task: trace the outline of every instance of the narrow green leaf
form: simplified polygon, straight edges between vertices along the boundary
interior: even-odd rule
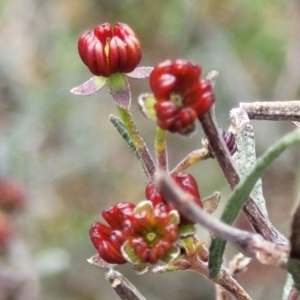
[[[126,109],[121,106],[117,106],[119,114],[120,117],[126,129],[128,134],[136,149],[138,153],[145,173],[149,180],[150,181],[152,181],[156,168],[155,166],[149,150],[146,144],[140,134],[133,120],[131,113]]]
[[[131,150],[138,159],[141,163],[142,162],[139,154],[124,124],[121,120],[121,119],[113,115],[110,115],[109,118],[111,122],[117,130],[122,137],[126,142]]]
[[[181,225],[180,225],[178,229],[180,237],[183,238],[190,236],[193,234],[195,234],[196,230],[195,226],[192,224],[183,224]]]
[[[299,260],[290,258],[288,262],[288,270],[290,274],[291,274],[294,281],[294,284],[296,288],[300,291],[300,262]]]
[[[286,135],[269,148],[258,160],[256,165],[248,175],[241,180],[234,190],[226,205],[221,217],[222,221],[230,225],[232,224],[238,215],[256,183],[267,170],[276,158],[285,150],[289,147],[295,145],[300,144],[300,129],[297,129]],[[212,279],[217,276],[220,270],[226,244],[225,240],[218,238],[214,238],[210,246],[209,271],[209,275]]]

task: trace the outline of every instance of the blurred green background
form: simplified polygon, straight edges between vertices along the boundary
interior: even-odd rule
[[[300,0],[266,0],[202,0],[159,0],[51,0],[1,0],[0,5],[0,175],[23,180],[26,186],[28,202],[27,209],[15,217],[16,232],[9,248],[0,258],[0,280],[8,274],[23,283],[22,292],[17,299],[32,300],[85,300],[118,299],[105,280],[105,271],[88,264],[85,260],[95,254],[87,233],[91,223],[100,218],[99,212],[110,204],[122,200],[136,203],[144,198],[144,190],[147,180],[135,158],[108,120],[109,114],[117,112],[106,88],[90,97],[81,97],[70,94],[70,89],[82,83],[91,76],[79,58],[77,51],[77,39],[82,32],[104,22],[114,23],[118,21],[128,23],[136,32],[143,46],[143,58],[140,65],[151,66],[167,58],[184,58],[193,60],[202,65],[204,75],[214,69],[220,72],[216,87],[216,112],[219,124],[226,129],[229,125],[229,110],[238,106],[238,102],[285,100],[300,99]],[[299,149],[287,150],[264,177],[264,190],[271,221],[288,236],[291,212],[299,192]],[[214,299],[215,287],[197,273],[183,272],[154,275],[150,273],[140,276],[136,275],[130,266],[121,266],[120,270],[137,286],[147,299],[172,299],[177,300]],[[253,299],[280,299],[286,275],[284,271],[252,262],[248,271],[238,279]],[[202,197],[206,197],[216,190],[222,191],[222,203],[215,215],[219,216],[229,191],[216,162],[211,160],[192,167],[189,171],[197,177]],[[269,122],[255,121],[254,126],[259,155],[274,141],[294,127],[287,122]],[[132,111],[138,127],[153,152],[154,122],[145,119],[138,111],[136,101],[140,93],[149,91],[147,80],[135,81],[130,81],[133,96]],[[199,127],[196,136],[186,139],[174,134],[168,136],[170,167],[174,166],[190,151],[201,147],[202,132]],[[241,217],[235,225],[249,229],[247,222]],[[237,250],[229,245],[227,253],[228,261]],[[199,228],[199,236],[209,240],[208,232]]]

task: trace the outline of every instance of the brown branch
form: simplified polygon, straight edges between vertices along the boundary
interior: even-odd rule
[[[182,255],[167,265],[159,266],[155,267],[152,271],[155,273],[163,273],[168,271],[181,270],[188,270],[193,271],[204,276],[209,280],[218,285],[227,292],[231,294],[235,299],[242,300],[251,300],[250,296],[246,292],[231,275],[230,275],[223,266],[219,274],[214,278],[209,278],[208,261],[208,250],[201,243],[200,247],[196,247],[192,252],[189,252],[184,255]],[[194,235],[193,239],[194,245],[198,244],[199,240]],[[221,300],[220,298],[217,300]]]
[[[119,272],[114,270],[115,269],[110,269],[106,274],[106,278],[109,282],[114,290],[122,300],[129,300],[127,299],[134,300],[146,300],[146,298],[142,295],[140,293],[130,281]]]
[[[300,121],[300,101],[281,101],[276,102],[272,101],[273,102],[260,102],[244,103],[240,103],[240,108],[246,111],[250,119],[259,120],[268,120],[279,121],[283,120],[294,121]]]
[[[285,268],[288,260],[290,250],[289,246],[275,244],[265,239],[260,235],[241,230],[226,224],[210,215],[193,202],[192,196],[185,192],[170,179],[166,173],[159,172],[155,179],[156,188],[159,190],[163,197],[173,204],[182,214],[191,220],[203,226],[216,235],[233,243],[242,249],[245,254],[251,257],[256,257],[261,263],[269,265],[279,266]]]
[[[223,140],[219,134],[214,116],[213,110],[211,110],[203,116],[199,117],[199,120],[202,126],[204,132],[211,147],[214,156],[218,162],[224,175],[227,180],[231,189],[234,189],[237,184],[239,183],[240,179],[236,169],[235,168],[229,152]],[[243,211],[252,225],[256,232],[261,234],[265,239],[280,244],[287,244],[287,241],[284,237],[271,223],[263,214],[253,199],[250,196],[243,208]]]
[[[224,288],[217,284],[215,285],[216,291],[216,300],[230,300],[229,294],[227,292]]]

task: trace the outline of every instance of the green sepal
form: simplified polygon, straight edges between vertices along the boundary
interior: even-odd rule
[[[169,220],[168,224],[179,224],[180,222],[180,216],[177,210],[171,210],[168,214],[170,219]]]
[[[142,263],[139,258],[137,254],[135,253],[133,248],[130,246],[128,241],[125,241],[121,248],[122,256],[129,262],[135,265],[137,264],[137,265]]]
[[[185,238],[195,233],[196,231],[196,229],[194,225],[192,224],[181,224],[178,229],[179,234],[181,238]]]
[[[105,84],[107,80],[107,78],[102,76],[94,76],[82,84],[72,89],[71,90],[70,92],[76,95],[86,96],[91,95],[95,93],[102,88]]]
[[[111,96],[112,96],[114,102],[119,106],[127,110],[129,110],[131,102],[131,96],[128,81],[124,73],[114,73],[107,78],[107,81]]]
[[[157,102],[153,94],[145,93],[143,94],[141,94],[138,99],[138,103],[140,110],[144,115],[146,117],[150,119],[156,119],[156,112],[154,108],[154,104]]]
[[[160,259],[162,261],[166,263],[169,263],[176,259],[179,256],[180,252],[180,247],[178,246],[173,246],[166,252],[165,256]]]
[[[144,201],[139,202],[134,209],[133,213],[134,211],[135,215],[136,213],[140,213],[145,211],[149,212],[153,212],[153,205],[151,201],[147,200],[142,200]]]
[[[138,274],[142,274],[148,271],[149,264],[142,263],[139,258],[134,251],[134,249],[130,246],[128,241],[126,241],[122,246],[121,248],[122,256],[129,262],[134,265],[134,269]]]

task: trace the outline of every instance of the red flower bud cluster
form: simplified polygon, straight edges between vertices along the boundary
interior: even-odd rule
[[[0,178],[0,251],[6,250],[7,245],[14,234],[14,221],[12,217],[11,213],[15,212],[23,208],[27,202],[25,189],[23,184],[19,181],[14,179],[6,178],[2,177],[4,178]]]
[[[177,132],[181,134],[189,134],[194,130],[195,126],[194,122],[196,118],[206,113],[215,102],[215,98],[210,81],[206,79],[199,79],[202,71],[200,66],[188,61],[180,60],[171,61],[167,60],[154,67],[149,79],[151,89],[157,102],[154,106],[157,118],[158,126],[165,130],[172,132]]]
[[[24,186],[21,182],[12,179],[0,178],[0,209],[3,209],[7,211],[14,211],[20,209],[21,209],[25,206],[26,200],[26,194]]]
[[[0,251],[5,250],[9,241],[13,235],[14,233],[14,226],[12,218],[7,214],[1,211],[0,212]]]
[[[114,73],[128,73],[134,70],[141,60],[142,54],[141,45],[134,32],[127,24],[121,23],[116,23],[113,29],[109,23],[103,23],[103,24],[96,26],[93,31],[90,30],[83,33],[78,40],[78,49],[80,57],[84,63],[94,75],[108,77]]]
[[[159,259],[163,258],[171,248],[173,244],[179,237],[178,232],[178,226],[172,215],[175,211],[171,211],[163,202],[154,208],[150,201],[143,201],[140,206],[136,206],[130,203],[119,203],[102,212],[102,216],[107,222],[109,226],[103,224],[99,222],[94,222],[89,232],[90,237],[101,258],[105,261],[112,264],[125,264],[130,258],[124,251],[122,247],[125,242],[138,258],[141,263],[148,263],[153,264],[157,263]]]
[[[231,155],[233,155],[237,150],[237,146],[235,142],[235,137],[233,133],[231,132],[227,132],[227,133],[222,129],[220,129],[220,135],[223,139],[226,144],[227,147]],[[214,158],[214,156],[212,152],[211,146],[208,142],[207,148],[209,152],[211,157]]]
[[[173,176],[173,178],[176,182],[182,189],[184,191],[193,196],[193,201],[202,208],[203,208],[203,206],[198,188],[198,187],[197,183],[195,179],[192,175],[184,173],[180,173],[176,176]],[[145,191],[146,199],[150,200],[153,204],[154,206],[160,203],[164,203],[168,205],[171,210],[172,207],[162,196],[155,188],[153,183],[151,183],[146,186]],[[188,219],[180,214],[180,224],[193,223]]]
[[[122,234],[123,224],[126,216],[132,214],[134,208],[134,204],[121,202],[107,209],[102,211],[102,217],[105,219],[109,226],[103,224],[99,222],[95,222],[93,223],[89,232],[90,237],[101,258],[105,261],[109,263],[116,264],[123,264],[127,262],[122,255],[121,251],[121,247],[125,240],[125,236]]]

